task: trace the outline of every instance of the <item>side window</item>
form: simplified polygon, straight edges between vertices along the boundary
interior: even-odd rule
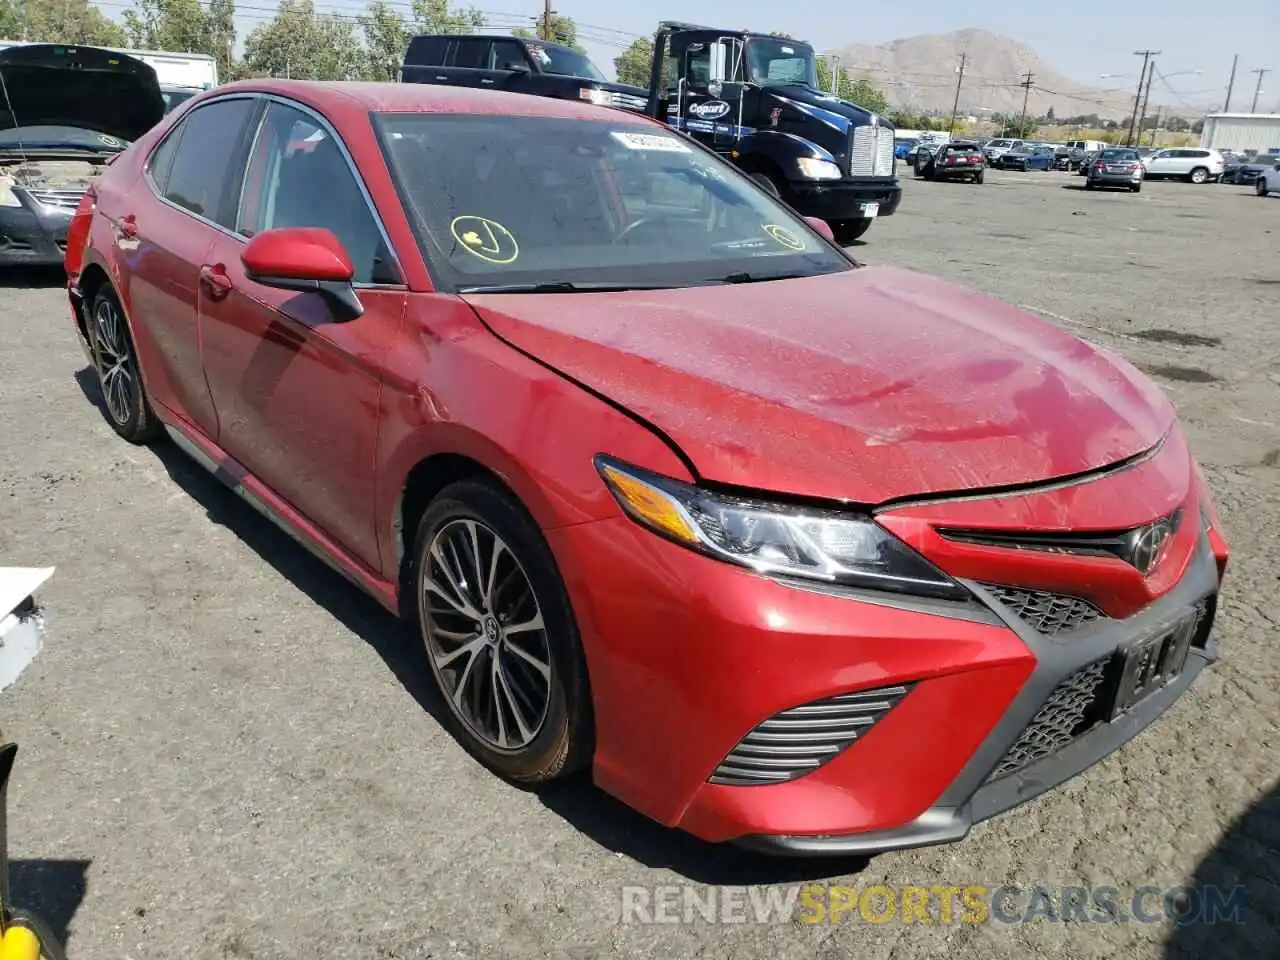
[[[147,170],[152,180],[162,195],[166,189],[171,167],[183,134],[183,125],[180,124],[168,134],[158,147],[154,150],[148,161]]]
[[[408,65],[440,66],[444,64],[448,41],[445,37],[427,36],[417,36],[410,41],[405,60]]]
[[[487,69],[489,56],[490,41],[486,39],[475,38],[459,39],[455,42],[450,66],[462,68]]]
[[[515,41],[505,40],[495,40],[492,44],[492,52],[493,69],[506,70],[522,67],[529,67],[522,45]]]
[[[171,159],[162,195],[169,201],[211,221],[219,222],[219,209],[243,129],[257,102],[250,97],[210,102],[193,110],[181,122],[181,138]]]
[[[248,164],[236,222],[236,231],[248,237],[265,230],[287,227],[318,227],[330,229],[346,250],[354,266],[353,281],[365,283],[399,283],[398,273],[355,175],[335,138],[309,114],[274,101],[266,111]]]

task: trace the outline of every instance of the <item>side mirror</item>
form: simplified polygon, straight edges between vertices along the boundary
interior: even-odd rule
[[[297,227],[268,230],[253,237],[241,253],[241,261],[248,279],[265,286],[282,289],[319,293],[328,301],[338,320],[346,321],[358,318],[363,314],[363,307],[352,285],[354,270],[348,254],[331,231],[323,228]]]
[[[728,47],[722,42],[714,42],[710,47],[709,82],[713,84],[721,84],[726,81],[728,74],[728,66],[727,61]]]
[[[820,218],[807,216],[804,219],[809,226],[829,241],[833,243],[835,242],[834,232],[828,222]]]

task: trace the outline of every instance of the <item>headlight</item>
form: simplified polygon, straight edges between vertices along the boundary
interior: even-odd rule
[[[7,179],[0,179],[0,207],[18,207],[22,204],[12,189],[12,181]]]
[[[609,91],[593,88],[580,88],[579,93],[580,99],[599,105],[611,105],[614,101],[612,93]]]
[[[798,158],[797,163],[803,176],[809,179],[827,180],[834,179],[841,179],[842,174],[838,165],[830,161],[813,158]]]
[[[967,599],[968,591],[869,518],[830,511],[812,510],[714,493],[600,456],[595,465],[620,506],[635,521],[674,542],[707,555],[767,574],[944,598]]]

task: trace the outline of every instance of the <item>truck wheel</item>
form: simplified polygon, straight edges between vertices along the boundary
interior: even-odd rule
[[[776,199],[781,199],[781,192],[772,177],[765,173],[761,172],[754,172],[749,175],[750,179]]]
[[[830,222],[836,242],[841,246],[848,246],[865,234],[874,221],[869,218],[865,219],[835,220]]]

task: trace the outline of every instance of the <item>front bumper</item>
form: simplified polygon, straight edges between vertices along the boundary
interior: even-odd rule
[[[64,262],[67,232],[71,219],[71,212],[60,210],[34,210],[22,205],[21,207],[0,207],[0,266],[31,265],[60,265]]]
[[[962,604],[782,583],[685,550],[620,517],[546,532],[579,619],[595,711],[597,785],[653,819],[711,842],[732,841],[775,853],[848,855],[959,840],[973,824],[1032,798],[1086,769],[1153,722],[1217,655],[1210,633],[1225,546],[1188,522],[1176,541],[1176,555],[1146,580],[1135,570],[1120,575],[1107,615],[1057,636],[1042,635],[979,582],[1013,568],[1041,580],[1065,576],[1088,596],[1103,561],[983,555],[981,547],[957,547],[977,569],[949,560],[945,567],[969,586],[975,600]],[[1072,514],[1098,529],[1126,529],[1178,504],[1200,509],[1185,476],[1186,446],[1176,437],[1146,463],[1071,490]],[[1118,655],[1203,603],[1207,612],[1184,669],[1175,679],[1112,721],[1103,698]],[[891,701],[861,732],[820,763],[780,781],[758,778],[779,762],[776,746],[795,747],[797,724],[849,713],[848,702],[864,697]],[[1026,748],[1027,736],[1046,722],[1036,717],[1066,681],[1097,667],[1089,720],[1044,754]],[[915,545],[940,517],[1005,515],[1003,502],[967,502],[888,513],[881,522]],[[1051,491],[1022,500],[1029,528],[1061,517],[1060,492]]]
[[[825,181],[792,181],[787,184],[787,200],[795,210],[803,216],[811,216],[828,221],[865,219],[865,204],[874,203],[879,205],[877,217],[891,216],[897,210],[901,197],[901,187],[896,177],[859,180]]]

